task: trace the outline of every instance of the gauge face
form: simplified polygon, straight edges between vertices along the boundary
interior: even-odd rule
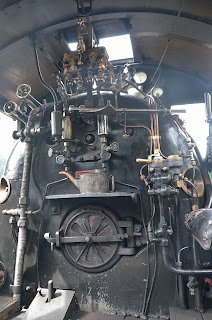
[[[144,72],[139,72],[135,73],[133,77],[134,79],[137,84],[141,84],[145,82],[147,79],[147,74]]]
[[[153,87],[152,93],[154,97],[161,97],[163,94],[163,89],[159,87],[155,87],[154,89]]]

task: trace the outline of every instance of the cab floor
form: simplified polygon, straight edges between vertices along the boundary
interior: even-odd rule
[[[198,313],[193,310],[183,310],[179,308],[174,308],[174,307],[169,309],[170,311],[170,320],[212,320],[212,309],[208,310],[207,309],[205,313]]]
[[[138,318],[136,317],[119,315],[109,314],[105,314],[98,312],[89,312],[75,311],[70,318],[70,320],[134,320],[141,319],[143,318]],[[204,313],[202,314],[198,313],[193,310],[182,310],[179,308],[170,308],[170,320],[212,320],[212,310],[208,310]],[[21,312],[19,313],[14,316],[9,320],[21,320],[24,318],[25,312]],[[156,320],[156,318],[149,318],[148,316],[147,320]]]

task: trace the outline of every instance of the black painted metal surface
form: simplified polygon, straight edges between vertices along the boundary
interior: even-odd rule
[[[76,290],[77,301],[81,310],[88,311],[117,312],[118,314],[141,315],[148,276],[148,259],[145,233],[143,228],[144,220],[150,220],[150,206],[147,188],[139,176],[141,165],[135,162],[135,158],[147,158],[150,146],[149,133],[142,128],[133,128],[127,140],[122,124],[125,120],[121,112],[115,120],[114,114],[108,115],[111,131],[108,137],[108,143],[118,142],[119,150],[112,154],[109,164],[109,173],[116,178],[114,193],[105,193],[100,197],[92,194],[82,195],[69,180],[62,180],[58,173],[64,168],[59,159],[47,157],[49,146],[60,152],[60,146],[51,146],[48,138],[34,148],[30,187],[30,210],[34,211],[41,207],[42,201],[40,193],[44,199],[42,215],[30,215],[24,268],[24,291],[22,304],[28,305],[33,298],[38,284],[47,287],[48,279],[53,279],[56,287],[60,289]],[[17,85],[24,82],[32,86],[34,95],[39,98],[46,93],[34,71],[35,63],[31,41],[28,36],[36,32],[39,39],[57,64],[62,58],[65,50],[61,40],[61,31],[68,39],[74,31],[77,21],[76,2],[66,0],[58,1],[1,1],[0,22],[3,31],[0,36],[0,83],[0,109],[8,99],[19,100],[15,95]],[[177,28],[162,65],[157,85],[164,88],[163,102],[167,105],[203,101],[203,93],[211,89],[211,44],[212,12],[211,2],[188,1],[184,4]],[[90,19],[98,37],[130,31],[136,63],[142,61],[139,69],[146,72],[150,80],[155,71],[175,22],[180,3],[176,1],[152,1],[148,4],[144,1],[120,1],[113,2],[93,1],[95,10]],[[102,168],[96,151],[101,147],[96,127],[79,120],[75,111],[73,126],[73,138],[77,142],[71,146],[78,156],[72,156],[72,172]],[[148,313],[153,316],[168,316],[169,307],[178,305],[176,277],[165,268],[157,243],[158,266],[152,294],[149,303]],[[8,276],[5,284],[1,290],[1,295],[8,295],[13,281],[16,244],[16,233],[12,233],[8,216],[0,215],[1,234],[0,241],[0,260],[5,264]],[[168,114],[160,112],[159,119],[162,152],[166,156],[173,154],[184,155],[188,150],[184,136]],[[11,154],[5,169],[5,174],[11,183],[12,193],[6,202],[0,206],[2,210],[16,207],[20,189],[23,166],[23,143],[18,142]],[[181,226],[179,233],[182,246],[192,245],[189,232],[184,225],[184,215],[190,211],[190,198],[180,191],[181,210],[178,219]],[[111,236],[116,237],[126,233],[128,237],[122,237],[121,244],[109,244],[105,250],[103,245],[98,248],[96,237],[103,236],[95,231],[100,219],[105,219],[105,233],[103,237]],[[144,101],[121,94],[119,98],[119,108],[146,108]],[[49,63],[45,56],[41,54],[41,67],[46,80],[55,88],[55,82],[51,74],[56,70]],[[148,113],[131,114],[127,118],[127,124],[150,124]],[[153,281],[155,257],[154,244],[149,247],[150,271],[150,281]],[[80,240],[86,229],[88,235],[88,243],[76,244],[70,248],[70,237],[77,236]],[[75,107],[85,102],[85,94],[70,98]],[[192,268],[192,254],[188,250],[184,263],[186,268]],[[56,239],[52,247],[43,237],[44,233],[49,233]],[[88,208],[95,208],[90,222],[88,215],[78,210],[82,208],[87,212]],[[211,258],[211,253],[201,253],[206,264]],[[114,97],[107,93],[104,96],[105,105],[108,98],[114,104]],[[94,149],[90,147],[88,134],[92,134]],[[140,187],[142,204],[140,203],[138,190],[128,185]],[[47,125],[49,118],[47,113],[42,125]],[[146,83],[143,87],[147,92],[151,83]],[[191,307],[194,303],[193,297],[188,297]],[[131,220],[138,231],[129,227]],[[125,182],[128,186],[121,185],[117,182]],[[175,249],[175,233],[172,240]],[[173,251],[169,257],[174,260]],[[186,284],[187,278],[182,283]]]
[[[62,169],[62,165],[55,164],[55,159],[47,157],[49,145],[43,142],[41,146],[34,149],[34,162],[32,168],[32,178],[30,186],[30,195],[31,201],[29,209],[36,210],[40,207],[41,203],[38,190],[38,185],[43,195],[47,195],[43,208],[42,225],[40,225],[41,215],[29,216],[29,228],[25,261],[24,288],[30,287],[23,295],[23,303],[27,304],[34,295],[33,284],[37,285],[38,270],[42,287],[47,287],[48,279],[53,279],[56,288],[75,290],[78,303],[80,308],[85,311],[101,311],[106,313],[115,312],[122,314],[140,315],[142,309],[148,272],[148,266],[145,235],[142,227],[141,236],[141,241],[130,256],[114,256],[115,262],[97,273],[88,273],[79,269],[76,264],[70,263],[66,258],[64,245],[51,251],[50,244],[43,238],[44,232],[53,235],[64,226],[71,221],[72,212],[80,207],[94,206],[100,208],[104,213],[104,208],[110,211],[117,221],[124,221],[130,218],[142,226],[143,221],[139,206],[135,197],[79,197],[77,188],[68,179],[62,180],[58,173]],[[117,180],[140,188],[145,219],[149,219],[150,209],[146,186],[139,178],[140,165],[135,162],[136,157],[147,158],[150,143],[147,132],[142,128],[134,128],[134,134],[128,139],[123,137],[123,128],[111,120],[111,132],[108,142],[117,141],[120,147],[117,153],[113,154],[109,163],[109,171]],[[165,267],[160,254],[160,249],[158,246],[158,268],[148,312],[151,315],[168,315],[169,307],[178,305],[175,275],[170,273]],[[164,154],[180,154],[187,151],[186,140],[169,115],[161,114],[159,118],[160,123],[161,147]],[[19,171],[23,163],[23,144],[19,142],[10,157],[5,172],[11,182],[13,192],[6,203],[1,206],[2,209],[16,206],[20,185]],[[15,243],[12,239],[7,217],[0,215],[0,222],[3,227],[1,242],[1,259],[6,265],[8,272],[8,278],[7,283],[2,290],[3,294],[9,294],[9,284],[12,283],[13,273]],[[190,211],[190,201],[187,195],[181,193],[181,227],[180,232],[182,245],[189,245],[189,234],[184,225],[184,214]],[[115,183],[115,195],[132,195],[137,192],[136,189]],[[97,168],[99,164],[95,162],[75,162],[72,169],[77,171]],[[74,124],[73,130],[74,138],[83,141],[88,132],[78,124]],[[123,96],[120,101],[123,107],[139,106],[139,99]],[[154,264],[154,255],[153,246],[150,246],[150,260],[152,268]],[[148,125],[148,115],[141,114],[139,121]],[[128,124],[134,124],[139,120],[132,115],[128,119]],[[40,236],[38,263],[37,271],[37,248],[39,232]],[[190,252],[185,263],[185,267],[192,267],[189,258]],[[73,197],[58,197],[58,195],[73,193]],[[153,274],[151,269],[150,280],[152,280]],[[58,180],[62,182],[50,184]],[[97,133],[94,129],[93,134]]]

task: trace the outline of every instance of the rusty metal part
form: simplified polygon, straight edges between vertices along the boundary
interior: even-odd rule
[[[109,190],[109,183],[108,176],[104,173],[100,171],[101,172],[89,173],[88,173],[80,175],[79,183],[80,187],[80,192],[83,193],[107,193]]]
[[[74,179],[74,177],[69,173],[65,171],[59,172],[59,174],[62,174],[68,177],[71,182],[79,189],[81,193],[107,193],[109,190],[109,181],[108,177],[105,173],[100,170],[95,170],[91,171],[86,171],[82,173],[78,172],[78,179]]]

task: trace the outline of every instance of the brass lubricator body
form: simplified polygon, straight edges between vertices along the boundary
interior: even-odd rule
[[[79,66],[79,56],[77,51],[70,52],[66,52],[64,55],[63,61],[64,69],[64,74],[66,75],[76,73],[80,69],[82,69],[82,65],[85,68],[91,68],[103,70],[106,70],[108,65],[109,65],[108,59],[109,57],[105,47],[95,47],[93,48],[89,48],[85,54],[84,53],[83,58],[81,61],[80,59],[81,63]]]
[[[97,82],[104,82],[104,72],[109,68],[110,70],[112,66],[109,61],[109,57],[107,51],[105,47],[94,47],[95,38],[92,26],[84,21],[83,18],[79,18],[78,23],[79,24],[78,31],[78,46],[76,51],[66,52],[64,55],[63,62],[64,72],[63,72],[67,79],[67,84],[71,86],[76,83],[79,87],[86,83],[93,83],[93,75],[97,75]]]

